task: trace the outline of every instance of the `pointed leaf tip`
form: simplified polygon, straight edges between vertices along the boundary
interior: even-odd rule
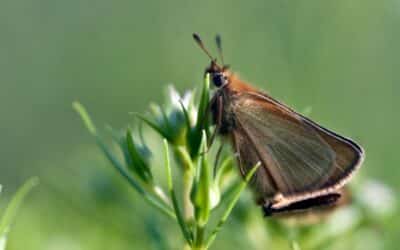
[[[7,233],[16,216],[18,208],[19,208],[23,201],[31,190],[36,186],[37,186],[39,182],[39,178],[37,177],[32,177],[23,184],[17,191],[8,205],[0,221],[0,238],[4,237]]]
[[[153,178],[151,170],[143,156],[137,149],[136,145],[133,139],[132,133],[130,129],[128,129],[126,133],[126,143],[128,154],[131,160],[130,162],[131,162],[129,167],[145,182],[153,181],[152,180]]]
[[[195,216],[197,221],[199,225],[205,225],[209,218],[211,207],[211,177],[209,164],[207,160],[207,138],[205,130],[202,131],[201,153],[198,167],[194,183],[193,195],[193,199],[195,207]]]
[[[87,111],[83,105],[76,101],[72,104],[74,110],[78,113],[84,123],[84,124],[88,130],[92,135],[96,135],[96,128],[89,115]]]

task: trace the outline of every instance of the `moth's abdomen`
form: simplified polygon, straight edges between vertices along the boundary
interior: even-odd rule
[[[226,115],[222,116],[222,121],[219,127],[219,128],[218,132],[223,135],[225,135],[231,133],[236,127],[236,122],[233,113],[229,113],[231,114],[223,113]]]

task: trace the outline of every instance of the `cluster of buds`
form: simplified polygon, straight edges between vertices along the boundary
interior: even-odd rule
[[[208,109],[209,97],[209,77],[206,76],[198,101],[198,105],[194,105],[194,95],[189,91],[181,97],[173,87],[169,87],[169,100],[167,105],[161,106],[154,104],[150,105],[150,115],[134,113],[141,124],[145,124],[156,132],[163,139],[164,153],[164,161],[168,187],[165,191],[154,177],[150,159],[155,153],[150,150],[140,128],[136,137],[130,128],[122,132],[107,128],[110,134],[122,153],[123,159],[119,157],[103,139],[83,106],[77,102],[72,105],[80,115],[89,131],[96,139],[98,145],[115,168],[143,198],[146,202],[167,216],[175,220],[179,226],[187,246],[193,249],[206,249],[211,245],[220,229],[227,219],[243,190],[258,166],[254,167],[244,179],[234,178],[231,170],[234,163],[232,156],[226,156],[217,167],[215,158],[208,147],[211,128]],[[220,216],[217,224],[209,228],[209,219],[212,212],[221,204],[224,204],[224,211]],[[172,177],[172,163],[170,156],[171,151],[182,178],[181,185],[179,188]],[[180,188],[182,195],[179,200],[177,194]]]

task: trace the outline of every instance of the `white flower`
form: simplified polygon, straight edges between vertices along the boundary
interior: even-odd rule
[[[186,109],[188,109],[191,101],[192,96],[192,92],[191,91],[187,91],[181,96],[178,91],[177,91],[173,85],[169,85],[168,88],[168,92],[169,96],[172,106],[177,108],[181,108],[181,106],[180,101]]]
[[[395,197],[393,191],[383,184],[377,181],[369,180],[362,186],[360,192],[359,191],[360,197],[360,201],[367,207],[369,211],[376,215],[381,216],[391,214],[394,212],[396,204]]]
[[[193,92],[191,91],[185,91],[182,97],[179,93],[171,83],[168,87],[168,93],[172,108],[175,109],[181,110],[183,104],[183,106],[188,112],[189,117],[192,123],[196,118],[197,116],[197,111],[191,107],[192,98],[193,96]]]

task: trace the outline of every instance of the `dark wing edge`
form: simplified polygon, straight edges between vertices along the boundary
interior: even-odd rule
[[[264,94],[255,92],[247,92],[241,94],[248,95],[253,97],[273,104],[289,113],[295,114],[299,119],[313,128],[329,144],[340,143],[352,149],[355,155],[354,159],[337,178],[336,182],[328,182],[324,185],[312,191],[301,192],[284,196],[279,194],[274,198],[272,206],[273,209],[280,209],[301,201],[313,199],[317,197],[327,196],[331,194],[338,193],[338,190],[344,186],[351,179],[353,175],[360,167],[365,157],[365,153],[362,147],[350,139],[340,135],[330,130],[325,128],[306,117],[293,110],[284,104]],[[247,131],[243,127],[238,124],[242,130]],[[256,150],[257,146],[253,144],[253,146]],[[241,150],[237,148],[236,150]]]

